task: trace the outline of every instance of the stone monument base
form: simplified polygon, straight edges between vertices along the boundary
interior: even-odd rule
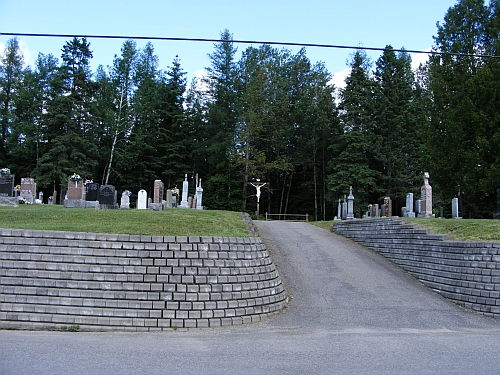
[[[0,196],[0,205],[3,206],[13,206],[17,207],[18,205],[18,198],[16,197],[12,197]]]
[[[435,218],[435,214],[418,214],[417,217],[420,218]]]
[[[163,204],[161,203],[152,203],[149,205],[149,209],[153,210],[154,211],[162,211],[163,209]]]
[[[99,204],[99,209],[117,209],[117,204]]]
[[[86,206],[86,201],[82,199],[81,200],[69,199],[65,199],[63,203],[64,207],[67,208],[80,208],[84,209]]]
[[[85,206],[85,208],[89,208],[100,209],[100,206],[99,201],[86,201]]]

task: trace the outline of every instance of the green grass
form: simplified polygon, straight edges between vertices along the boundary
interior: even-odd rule
[[[28,229],[107,233],[176,236],[211,236],[234,237],[248,237],[249,234],[239,212],[200,210],[170,209],[159,212],[147,210],[105,210],[83,209],[67,209],[58,205],[21,205],[17,207],[0,206],[0,228]]]
[[[500,242],[500,220],[458,219],[423,219],[417,218],[413,219],[409,218],[404,218],[404,221],[409,223],[416,224],[420,227],[434,229],[437,234],[449,234],[453,240],[466,241],[491,241]],[[311,222],[311,224],[330,231],[335,221],[319,221],[317,222]]]
[[[431,228],[440,234],[448,234],[455,240],[478,241],[493,241],[500,242],[500,220],[474,219],[411,219],[405,218],[405,222],[413,223],[425,228]]]

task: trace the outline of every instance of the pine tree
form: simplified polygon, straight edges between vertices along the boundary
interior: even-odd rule
[[[357,216],[362,214],[370,202],[374,202],[379,196],[377,185],[380,174],[375,168],[374,159],[374,149],[375,109],[375,101],[376,83],[370,75],[371,64],[366,54],[362,51],[355,51],[350,62],[350,73],[346,80],[346,86],[340,90],[340,100],[339,107],[341,127],[338,142],[332,143],[331,148],[334,155],[331,163],[332,173],[329,177],[329,185],[334,199],[342,199],[349,191],[351,185],[356,195],[355,206],[355,212]]]
[[[39,158],[39,163],[34,173],[40,186],[45,187],[52,186],[65,185],[67,177],[76,172],[85,178],[93,176],[95,171],[97,150],[95,122],[94,118],[96,85],[92,80],[89,62],[92,57],[89,43],[84,39],[75,38],[63,46],[62,63],[52,81],[51,92],[52,100],[47,109],[47,130],[45,136],[47,151]]]
[[[375,94],[375,125],[374,132],[375,138],[372,145],[375,151],[375,158],[378,164],[376,169],[380,172],[382,178],[379,184],[380,200],[385,196],[389,196],[397,203],[403,203],[407,192],[417,192],[421,185],[421,178],[422,172],[420,164],[420,147],[422,142],[417,139],[417,135],[420,134],[421,118],[419,112],[421,108],[417,103],[414,91],[415,78],[411,66],[411,57],[405,52],[395,53],[391,46],[387,46],[382,55],[377,61],[374,76],[377,86]]]
[[[23,56],[17,38],[8,39],[4,53],[0,58],[0,165],[7,165],[13,160],[7,148],[7,139],[11,130],[12,125],[15,120],[15,110],[16,106],[15,101],[16,94],[21,88],[23,76]]]
[[[203,199],[207,206],[216,209],[222,209],[237,210],[241,209],[241,192],[238,175],[234,167],[236,157],[234,139],[238,116],[238,94],[236,87],[239,72],[235,60],[236,49],[232,41],[232,35],[228,30],[224,30],[219,38],[223,41],[214,45],[215,51],[209,55],[211,65],[207,70],[207,83],[209,90],[210,99],[207,104],[206,127],[206,152],[207,162],[210,173],[206,181],[207,191],[212,192]]]

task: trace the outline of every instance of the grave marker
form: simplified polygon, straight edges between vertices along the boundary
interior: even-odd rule
[[[185,174],[185,179],[183,182],[182,194],[182,198],[180,206],[180,208],[189,208],[188,201],[188,191],[189,183],[187,179],[187,174]]]
[[[100,185],[99,196],[99,203],[101,207],[102,208],[106,208],[111,209],[116,208],[116,206],[117,200],[115,187],[112,185],[102,185],[101,187]]]
[[[453,198],[452,201],[452,218],[460,219],[462,217],[459,217],[459,205],[458,198]]]
[[[85,185],[80,181],[76,181],[69,179],[68,182],[68,186],[67,199],[70,200],[84,200],[85,198]]]
[[[148,200],[147,193],[144,189],[142,189],[138,192],[137,205],[137,209],[147,209],[147,204]]]
[[[99,199],[99,184],[97,183],[89,183],[87,184],[86,185],[86,201],[98,201]]]
[[[130,196],[131,192],[127,190],[125,190],[122,194],[121,198],[120,209],[130,209]]]
[[[434,216],[432,213],[432,188],[429,184],[429,173],[424,171],[424,184],[421,188],[421,203],[418,217],[429,218]]]
[[[7,197],[14,197],[14,178],[15,176],[11,174],[7,175],[0,175],[0,196]]]

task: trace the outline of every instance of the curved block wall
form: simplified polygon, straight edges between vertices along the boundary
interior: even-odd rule
[[[176,237],[83,233],[6,229],[0,229],[0,328],[35,329],[59,329],[65,326],[78,326],[82,330],[125,330],[140,331],[233,325],[260,321],[280,311],[287,304],[287,296],[276,268],[260,238]]]
[[[338,222],[333,225],[333,232],[349,238],[381,254],[416,277],[425,285],[442,295],[476,311],[495,318],[500,318],[500,243],[486,242],[469,242],[451,241],[448,236],[433,234],[432,230],[419,228],[392,218],[379,219],[357,220]]]

